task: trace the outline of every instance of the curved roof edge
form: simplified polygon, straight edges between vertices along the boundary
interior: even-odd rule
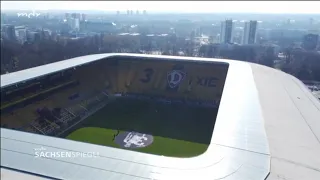
[[[285,73],[263,66],[237,61],[217,59],[131,54],[98,54],[74,58],[1,76],[1,87],[3,87],[50,73],[114,56],[131,56],[145,58],[197,61],[224,62],[230,65],[210,146],[205,154],[192,158],[171,158],[123,150],[39,135],[15,131],[1,128],[1,166],[19,169],[56,178],[69,179],[107,179],[141,179],[193,179],[197,178],[206,179],[265,179],[271,170],[269,179],[275,179],[279,176],[294,179],[320,179],[320,159],[316,158],[320,152],[320,120],[320,103],[299,80]],[[99,159],[84,159],[78,158],[63,160],[56,158],[49,159],[35,158],[33,149],[42,146],[53,151],[63,150],[85,152],[94,150],[100,153]],[[44,168],[48,163],[52,168]],[[19,161],[12,161],[13,157]]]

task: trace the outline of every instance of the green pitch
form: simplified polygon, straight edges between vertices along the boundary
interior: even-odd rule
[[[176,157],[191,157],[200,155],[206,151],[210,142],[215,118],[216,114],[216,110],[207,108],[196,108],[184,106],[153,104],[141,101],[121,99],[107,105],[96,113],[84,120],[84,121],[76,130],[69,134],[66,138],[73,140],[85,142],[112,147],[121,148],[114,140],[114,136],[117,132],[132,131],[149,134],[153,136],[153,143],[147,147],[135,149],[128,149],[131,150],[160,155]]]
[[[154,154],[160,154],[168,156],[181,157],[190,157],[199,155],[205,152],[208,146],[209,145],[179,140],[166,138],[162,137],[154,136],[154,140],[152,144],[144,148],[136,149],[131,149],[141,152],[149,153]],[[93,127],[85,127],[87,128],[82,128],[75,131],[70,134],[67,138],[78,141],[86,142],[94,144],[103,145],[113,147],[122,148],[113,141],[113,136],[118,132],[115,130],[108,129]]]

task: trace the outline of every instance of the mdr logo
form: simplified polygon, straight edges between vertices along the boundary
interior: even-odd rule
[[[20,17],[28,17],[26,18],[37,17],[41,15],[41,14],[36,12],[35,10],[31,10],[33,11],[30,13],[25,12],[21,12],[17,13],[17,16]]]
[[[47,149],[45,147],[42,147],[38,148],[34,148],[35,157],[38,158],[80,158],[94,158],[99,157],[99,152],[81,152],[71,151],[59,150],[55,151]]]

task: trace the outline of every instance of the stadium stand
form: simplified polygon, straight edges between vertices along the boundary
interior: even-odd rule
[[[1,126],[5,125],[9,128],[23,128],[27,131],[50,135],[55,135],[61,133],[71,126],[97,110],[107,103],[122,96],[121,98],[136,98],[146,100],[156,100],[160,103],[170,104],[175,103],[184,103],[195,106],[217,106],[222,90],[218,88],[209,88],[216,86],[223,87],[227,67],[223,66],[217,66],[216,68],[203,66],[197,68],[196,72],[186,64],[175,65],[171,61],[170,63],[139,61],[128,61],[124,59],[119,59],[120,62],[112,61],[99,61],[77,67],[42,77],[23,84],[18,87],[8,87],[8,89],[1,93],[2,98],[1,103]],[[178,87],[168,88],[168,81],[176,82]],[[46,115],[40,115],[37,109],[42,109]]]
[[[68,122],[72,121],[75,116],[75,115],[71,113],[65,109],[62,109],[60,113],[60,116],[59,120],[64,123],[68,123]]]
[[[199,65],[199,67],[191,67],[187,64],[160,63],[162,62],[153,63],[140,61],[137,62],[124,60],[119,62],[118,75],[118,87],[119,93],[126,97],[144,99],[157,99],[158,97],[160,103],[177,103],[186,102],[193,105],[206,106],[217,106],[220,97],[223,89],[215,87],[223,87],[225,78],[226,78],[227,66],[223,65],[218,65],[214,67]],[[173,83],[172,88],[168,87],[168,81]]]

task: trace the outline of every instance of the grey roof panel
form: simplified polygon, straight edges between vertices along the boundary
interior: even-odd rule
[[[320,144],[319,140],[320,130],[320,103],[310,92],[302,82],[292,76],[276,70],[257,65],[252,65],[253,72],[256,86],[258,90],[262,112],[265,120],[265,129],[268,139],[271,158],[271,173],[268,179],[278,179],[278,178],[298,180],[302,179],[307,180],[313,180],[320,179],[320,158],[316,158],[320,155]]]

